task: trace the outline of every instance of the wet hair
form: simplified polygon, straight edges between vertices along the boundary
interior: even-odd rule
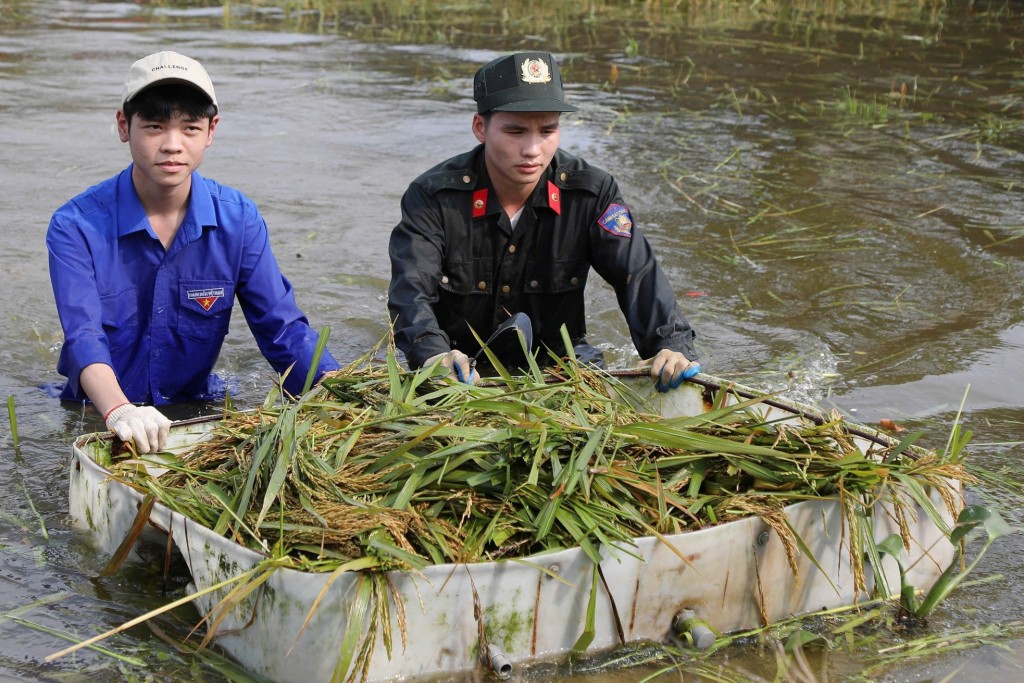
[[[181,84],[156,85],[145,89],[129,102],[123,105],[123,114],[130,125],[133,116],[138,115],[150,121],[169,121],[177,112],[190,119],[198,120],[204,118],[211,119],[217,115],[217,108],[206,95],[194,87]]]

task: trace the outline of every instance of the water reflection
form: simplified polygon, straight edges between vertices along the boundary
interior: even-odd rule
[[[426,1],[95,2],[14,0],[0,5],[0,210],[5,226],[0,260],[7,290],[1,301],[0,387],[15,398],[21,445],[16,453],[5,430],[0,463],[0,595],[10,610],[56,594],[61,600],[30,612],[31,620],[83,638],[113,627],[166,599],[150,575],[93,581],[105,562],[84,545],[66,521],[66,446],[74,435],[100,427],[96,415],[60,406],[38,386],[57,379],[54,369],[60,336],[46,272],[43,236],[50,213],[70,196],[126,166],[129,156],[113,135],[113,111],[127,65],[141,54],[173,46],[210,64],[225,116],[203,172],[254,197],[269,222],[273,248],[315,325],[332,325],[332,347],[339,358],[356,358],[386,333],[387,233],[398,218],[398,199],[409,181],[432,164],[472,145],[470,79],[476,66],[505,50],[542,48],[558,52],[569,96],[583,111],[565,120],[564,146],[614,172],[674,282],[711,372],[841,408],[868,422],[894,417],[941,446],[968,384],[964,423],[976,432],[976,460],[1009,483],[1021,481],[1024,403],[1020,366],[1024,155],[1019,5],[914,3],[657,3],[540,1],[469,2],[447,12]],[[146,630],[119,637],[109,647],[146,658],[148,668],[136,669],[94,652],[51,666],[41,660],[63,644],[22,623],[0,623],[0,672],[25,680],[126,679],[125,671],[191,679],[190,662]],[[987,556],[983,571],[1004,573],[1005,582],[965,590],[936,618],[935,631],[1021,619],[1019,541],[1011,538]],[[236,382],[238,404],[253,406],[270,388],[269,371],[237,316],[217,370]],[[635,361],[612,293],[595,282],[589,325],[615,362]],[[1008,677],[1012,667],[981,648],[959,679]],[[954,666],[952,658],[907,663],[900,677],[917,680]],[[772,677],[774,659],[751,656],[739,665],[748,675]],[[856,670],[857,656],[835,653],[826,664],[837,678]],[[971,495],[1018,501],[987,479]],[[186,405],[182,417],[218,407]],[[226,676],[201,663],[207,681]],[[631,672],[607,680],[634,680]]]

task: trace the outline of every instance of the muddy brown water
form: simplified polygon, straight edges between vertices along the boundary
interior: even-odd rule
[[[314,326],[331,325],[331,348],[341,360],[353,359],[386,334],[387,241],[405,185],[428,166],[471,146],[471,75],[478,65],[510,49],[547,49],[559,55],[569,96],[582,110],[564,119],[562,145],[615,173],[695,326],[706,371],[827,407],[871,425],[885,418],[925,432],[928,445],[941,447],[963,403],[962,424],[974,432],[970,456],[977,467],[1000,472],[1007,491],[983,483],[969,491],[972,500],[991,503],[1016,523],[1024,448],[1024,248],[1024,26],[1021,3],[794,3],[780,4],[587,2],[468,2],[454,8],[423,2],[348,2],[261,6],[201,3],[41,1],[0,2],[0,251],[5,291],[0,303],[0,398],[13,397],[21,444],[0,424],[0,678],[25,681],[232,680],[213,666],[179,654],[143,626],[105,643],[140,665],[89,652],[47,664],[43,659],[67,644],[34,624],[86,639],[166,601],[157,570],[134,569],[109,579],[95,578],[105,562],[67,518],[67,466],[70,440],[101,425],[96,416],[62,405],[50,395],[61,337],[47,274],[44,234],[51,211],[76,193],[122,169],[130,159],[113,126],[123,74],[133,59],[158,49],[178,49],[206,63],[222,104],[222,122],[202,171],[254,197],[270,226],[273,248]],[[1024,618],[1024,542],[1013,536],[999,541],[976,572],[999,580],[962,589],[936,612],[926,633],[954,633]],[[907,661],[878,675],[888,680],[1003,680],[1018,676],[1023,645],[1004,639],[996,644]],[[237,312],[219,367],[243,408],[258,403],[270,387],[269,372]],[[595,282],[589,312],[591,335],[619,365],[636,361],[611,291]],[[772,655],[738,649],[714,660],[724,675],[772,680],[776,668]],[[547,669],[530,674],[538,680],[633,681],[653,668],[600,673]],[[855,678],[859,657],[839,649],[813,659],[819,677]],[[209,412],[210,406],[182,406],[176,418]],[[52,599],[13,620],[10,610]]]

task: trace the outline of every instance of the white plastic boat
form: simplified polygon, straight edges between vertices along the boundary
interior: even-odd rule
[[[849,604],[868,596],[855,592],[842,514],[837,501],[824,499],[798,503],[785,509],[793,528],[813,554],[798,557],[799,581],[794,577],[783,542],[763,520],[753,517],[663,538],[639,538],[630,553],[604,547],[591,650],[642,640],[666,641],[681,615],[689,611],[721,633],[747,629],[799,614]],[[592,561],[578,548],[512,561],[432,566],[420,573],[392,572],[389,577],[404,604],[408,644],[403,647],[397,629],[390,658],[381,642],[377,642],[368,674],[371,681],[472,670],[486,663],[504,677],[518,664],[568,653],[584,631],[594,578]],[[284,570],[277,571],[218,626],[216,641],[246,668],[281,683],[306,683],[332,680],[360,574],[344,573],[331,582],[331,575]],[[105,435],[94,434],[77,439],[71,464],[70,507],[73,517],[92,534],[100,548],[113,552],[127,535],[137,515],[143,495],[112,478],[93,458]],[[266,559],[157,504],[147,519],[152,530],[169,533],[188,566],[198,592],[236,576]],[[955,556],[943,530],[918,508],[911,519],[910,583],[927,590]],[[695,383],[651,399],[667,415],[703,413],[706,388],[722,382],[702,374]],[[172,429],[173,446],[183,447],[204,437],[215,422],[177,423]],[[885,505],[878,503],[872,516],[876,541],[899,531]],[[817,415],[810,407],[769,400],[761,409],[775,416]],[[862,426],[849,426],[863,452],[888,438]],[[898,592],[899,576],[895,563],[886,559],[885,572],[890,586]],[[207,613],[218,601],[213,595],[196,598],[200,612]],[[318,598],[320,602],[304,630],[303,624]],[[933,495],[938,510],[946,510],[936,491]],[[954,520],[946,514],[947,533]]]

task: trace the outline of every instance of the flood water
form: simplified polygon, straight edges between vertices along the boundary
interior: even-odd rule
[[[20,445],[0,419],[0,679],[31,681],[233,680],[216,665],[180,654],[144,625],[103,643],[135,663],[88,651],[48,664],[42,660],[68,644],[43,628],[87,639],[166,602],[158,570],[134,569],[103,580],[96,577],[106,562],[71,525],[67,513],[69,444],[76,435],[101,428],[100,419],[51,397],[62,338],[47,274],[44,234],[53,209],[85,188],[120,171],[130,160],[113,127],[122,81],[130,62],[155,50],[174,49],[200,59],[211,73],[223,112],[202,172],[254,197],[270,227],[272,246],[314,327],[331,326],[331,350],[343,362],[359,356],[386,334],[387,239],[406,184],[426,168],[471,146],[471,77],[477,67],[501,53],[523,49],[552,51],[559,57],[569,99],[582,110],[563,119],[562,146],[615,173],[697,331],[704,371],[828,407],[871,425],[884,418],[926,432],[925,445],[941,447],[958,416],[972,433],[971,462],[1003,480],[971,487],[970,499],[991,504],[1017,524],[1024,474],[1024,50],[1022,3],[734,3],[474,1],[445,6],[426,2],[278,2],[278,7],[209,2],[0,1],[0,261],[5,287],[0,306],[0,398],[14,397]],[[952,633],[1024,619],[1024,536],[1001,538],[975,572],[997,580],[959,590],[931,619],[929,634]],[[1024,660],[1024,642],[1005,637],[992,644],[907,661],[879,675],[889,681],[1015,679]],[[271,387],[270,373],[237,311],[218,369],[235,388],[236,406],[255,406]],[[595,281],[589,311],[591,338],[622,366],[636,360],[611,290]],[[714,661],[738,679],[774,679],[773,655],[736,651]],[[814,660],[822,679],[843,680],[859,672],[858,657],[836,650]],[[599,677],[613,683],[637,680],[637,670],[616,670]],[[156,621],[164,630],[187,627],[186,616]],[[216,407],[183,405],[172,416],[187,417]],[[539,680],[582,680],[565,672],[548,671]]]

